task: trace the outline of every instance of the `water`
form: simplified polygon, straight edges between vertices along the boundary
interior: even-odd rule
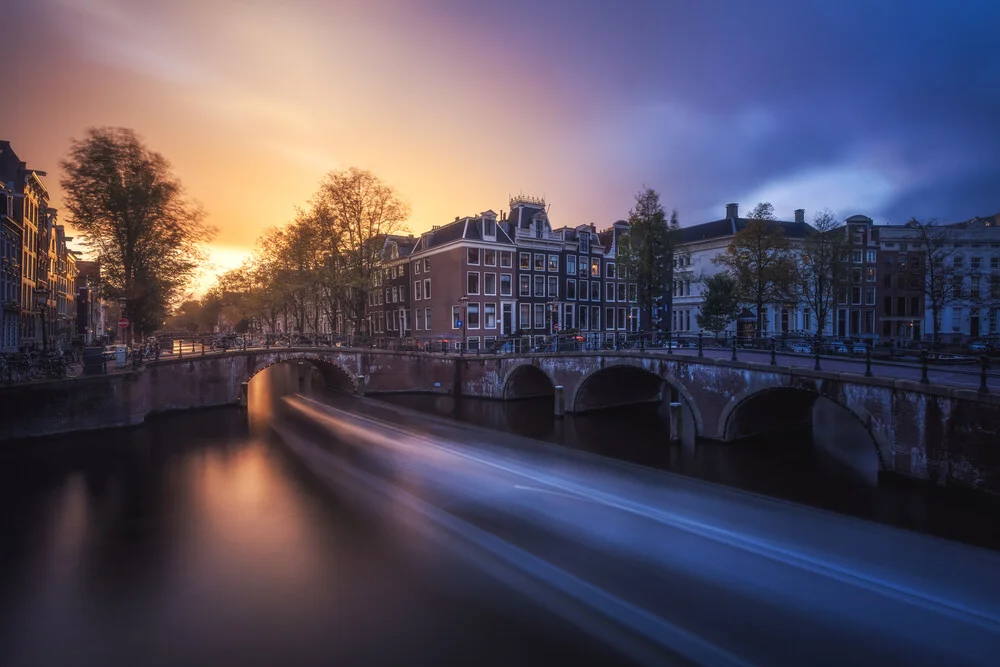
[[[551,397],[508,402],[423,394],[392,394],[377,397],[381,400],[424,412],[663,470],[667,470],[726,485],[994,549],[1000,549],[1000,501],[956,490],[882,476],[876,487],[836,465],[813,446],[810,433],[801,431],[750,439],[736,443],[700,442],[693,451],[668,444],[669,416],[654,405],[639,405],[554,418]]]
[[[137,428],[5,444],[0,461],[0,585],[0,665],[213,665],[606,664],[614,660],[602,646],[388,519],[371,516],[319,484],[274,442],[249,430],[245,413],[233,408],[160,416]]]

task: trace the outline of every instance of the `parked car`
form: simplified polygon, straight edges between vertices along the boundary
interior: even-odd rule
[[[984,341],[975,341],[969,344],[968,349],[970,352],[984,354],[992,351],[992,346],[988,343]]]
[[[795,353],[808,354],[812,354],[812,344],[805,342],[794,342],[789,345],[789,351]]]
[[[844,342],[840,341],[831,341],[827,344],[827,348],[830,353],[846,354],[849,352],[848,348]]]
[[[857,355],[865,355],[868,349],[866,344],[862,342],[853,342],[851,346],[851,353]]]

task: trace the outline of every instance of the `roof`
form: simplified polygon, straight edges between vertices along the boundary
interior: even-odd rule
[[[424,233],[412,248],[411,254],[422,252],[460,241],[484,241],[491,244],[495,241],[485,241],[482,234],[483,217],[477,217],[462,218]],[[494,220],[496,227],[496,239],[495,243],[505,245],[514,245],[513,241],[500,221]]]
[[[751,220],[746,218],[728,218],[680,228],[681,243],[690,243],[731,236],[745,228]],[[789,238],[805,238],[810,231],[814,229],[810,224],[804,222],[782,221],[775,220],[774,223],[782,228],[785,236]]]

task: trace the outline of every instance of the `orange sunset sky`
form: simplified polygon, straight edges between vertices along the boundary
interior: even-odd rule
[[[0,131],[29,166],[46,171],[55,206],[60,206],[59,163],[72,137],[80,137],[89,126],[112,125],[132,127],[169,160],[191,196],[202,204],[219,233],[210,247],[214,270],[237,265],[266,226],[286,223],[314,191],[325,171],[353,166],[369,169],[397,189],[413,208],[409,228],[417,232],[461,215],[505,207],[509,192],[545,195],[554,203],[552,216],[574,223],[593,219],[603,225],[627,213],[634,184],[596,210],[599,165],[574,143],[574,133],[557,118],[572,94],[560,89],[557,71],[520,60],[518,54],[496,58],[497,34],[462,34],[450,19],[407,2],[265,3],[230,0],[160,3],[103,0],[42,0],[12,8],[22,32],[21,66],[12,74],[20,91],[11,116],[8,106]]]

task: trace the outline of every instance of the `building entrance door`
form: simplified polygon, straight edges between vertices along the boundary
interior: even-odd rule
[[[510,335],[514,332],[515,328],[513,324],[513,303],[509,302],[505,302],[501,304],[502,313],[501,316],[501,335],[506,336]]]

